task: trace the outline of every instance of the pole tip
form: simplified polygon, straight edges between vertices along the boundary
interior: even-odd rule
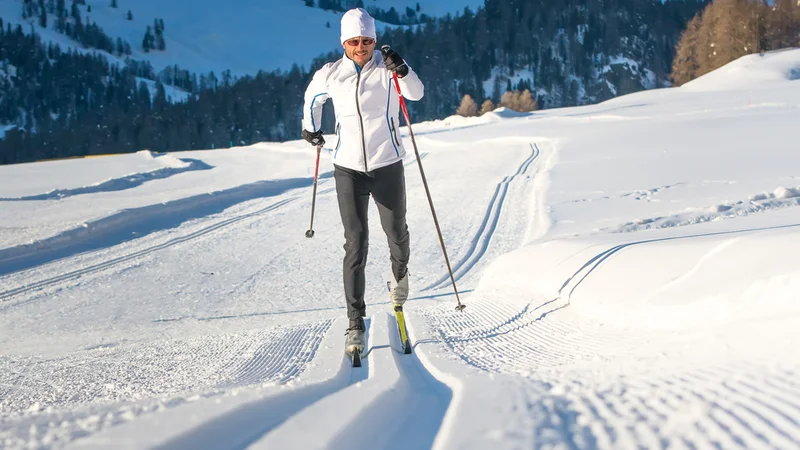
[[[313,238],[315,233],[314,232],[314,231],[310,229],[306,231],[305,236],[305,237],[309,238]]]
[[[459,304],[459,305],[455,307],[455,310],[462,312],[466,307],[466,305],[464,304]]]

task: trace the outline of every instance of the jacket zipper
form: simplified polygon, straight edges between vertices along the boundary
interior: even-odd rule
[[[362,143],[362,148],[364,159],[364,166],[365,172],[368,172],[367,161],[367,155],[365,141],[365,136],[363,120],[361,113],[359,101],[359,89],[361,72],[359,69],[357,77],[356,90],[355,97],[357,112],[359,119],[361,133]]]

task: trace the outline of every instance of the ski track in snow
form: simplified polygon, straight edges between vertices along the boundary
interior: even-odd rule
[[[132,347],[128,349],[111,344],[55,360],[29,358],[24,361],[12,358],[0,359],[8,379],[0,379],[0,404],[5,410],[18,412],[0,419],[0,443],[8,447],[27,446],[33,442],[47,446],[68,442],[119,426],[153,412],[162,413],[203,399],[229,395],[232,390],[266,384],[285,384],[293,381],[306,369],[323,337],[329,340],[330,321],[269,332],[245,333],[241,336],[210,337],[185,343],[168,342],[156,347]],[[365,357],[363,378],[352,378],[349,367],[342,366],[338,374],[313,386],[296,388],[289,393],[216,419],[217,426],[227,426],[231,420],[236,423],[235,434],[240,437],[243,411],[273,411],[276,405],[289,403],[308,406],[352,384],[365,380],[372,359],[381,357],[380,372],[394,370],[391,383],[393,395],[378,394],[383,400],[368,409],[379,411],[387,401],[397,406],[409,396],[420,406],[406,421],[429,420],[432,416],[440,421],[447,406],[448,391],[416,364],[394,367],[390,346],[400,346],[393,337],[392,342],[373,346]],[[86,281],[86,277],[100,276],[117,266],[125,265],[159,251],[207,236],[222,229],[268,213],[307,197],[307,189],[272,203],[265,207],[259,202],[219,222],[213,215],[188,229],[193,231],[178,237],[134,240],[125,253],[108,252],[115,257],[107,259],[99,251],[99,262],[79,265],[79,269],[44,278],[0,293],[0,300],[6,300],[0,311],[34,301],[50,289],[74,280]],[[196,430],[167,443],[166,447],[194,448],[191,442],[207,444],[209,438]],[[415,379],[437,387],[445,399],[431,402],[407,383]],[[137,388],[137,381],[159,380],[159,386],[151,385]],[[265,420],[258,420],[256,438],[265,433]],[[433,428],[421,441],[430,445],[436,432]],[[273,427],[289,417],[289,413],[273,418]],[[336,190],[332,187],[318,191],[318,197]],[[390,335],[383,322],[380,340]],[[222,346],[216,340],[240,342]],[[383,384],[373,380],[369,383],[384,390]],[[196,365],[197,361],[205,362],[199,371]],[[84,379],[91,379],[92,383],[80,383]],[[254,346],[258,342],[267,342],[259,347]],[[339,344],[340,332],[334,340]],[[80,256],[90,258],[91,252]],[[336,355],[342,357],[337,345]],[[53,421],[61,425],[52,428]],[[13,279],[16,273],[5,278]],[[412,159],[406,165],[417,162]]]
[[[0,250],[0,274],[7,274],[28,269],[81,253],[109,248],[148,234],[173,228],[192,219],[202,219],[244,202],[258,198],[275,196],[311,184],[311,179],[299,178],[279,181],[263,181],[241,186],[224,191],[190,197],[165,203],[124,210],[107,217],[88,223],[81,227],[65,231],[53,237],[32,243]],[[331,177],[333,173],[328,173],[325,177]]]
[[[291,417],[285,424],[262,437],[250,448],[285,448],[289,446],[299,448],[363,449],[380,448],[392,449],[411,448],[431,448],[452,396],[449,388],[434,378],[422,365],[414,354],[404,355],[393,315],[380,313],[370,319],[369,338],[361,369],[352,369],[356,372],[368,371],[369,377],[323,398]],[[337,417],[330,417],[331,408],[339,410]],[[311,428],[315,433],[306,433]]]
[[[498,184],[482,222],[474,238],[470,247],[462,258],[452,266],[454,280],[458,281],[471,270],[486,253],[498,224],[510,184],[519,176],[526,173],[531,164],[538,158],[541,152],[537,144],[531,143],[531,155],[521,164],[513,175],[506,177]],[[450,281],[450,274],[445,274],[440,279],[421,289],[423,291],[445,287]]]
[[[91,349],[59,359],[0,357],[0,443],[5,448],[25,447],[33,441],[45,446],[67,442],[131,420],[145,414],[172,408],[204,398],[228,394],[233,389],[256,385],[285,384],[298,377],[316,354],[323,337],[333,322],[325,321],[289,326],[267,331],[262,330],[151,344],[109,346]]]
[[[450,389],[430,375],[414,354],[404,355],[393,315],[381,312],[367,319],[367,341],[361,369],[351,369],[349,360],[341,353],[341,341],[346,320],[338,320],[336,325],[328,329],[314,360],[317,364],[306,370],[294,385],[238,406],[199,424],[157,446],[165,449],[213,448],[223,449],[264,448],[430,448],[433,444],[452,397]],[[177,417],[184,415],[179,406],[165,413]],[[96,448],[79,442],[77,448]],[[339,366],[333,373],[324,370]],[[354,439],[352,430],[357,430],[358,439]],[[306,334],[321,330],[305,330]],[[337,414],[331,415],[330,410],[336,410]]]
[[[96,249],[83,247],[91,241],[112,239],[117,244],[146,234],[136,226],[156,216],[187,216],[164,223],[164,230],[196,216],[206,220],[213,212],[208,209],[219,207],[215,203],[234,204],[277,194],[294,186],[294,180],[288,180],[285,188],[280,186],[268,186],[261,182],[248,186],[231,189],[229,193],[218,194],[216,199],[205,194],[196,198],[124,211],[97,221],[84,229],[68,230],[56,236],[32,244],[0,250],[0,279],[12,272],[33,268],[55,260]],[[218,222],[184,236],[171,239],[165,242],[72,271],[0,292],[0,302],[31,291],[42,289],[107,269],[120,264],[130,262],[154,252],[201,237],[229,226],[273,211],[290,203],[307,199],[309,193],[302,191],[252,212],[247,212]],[[335,192],[335,187],[328,187],[317,191],[318,198]],[[332,177],[332,171],[319,176],[321,187]],[[416,158],[405,163],[406,167],[416,163]],[[420,154],[420,160],[427,158],[428,152]],[[136,218],[132,227],[130,220]],[[146,232],[155,232],[160,230],[154,229]]]
[[[615,254],[629,247],[648,243],[681,240],[708,236],[737,235],[760,231],[794,228],[800,227],[800,223],[760,228],[756,228],[697,234],[690,234],[668,237],[643,240],[636,240],[617,245],[601,252],[590,259],[565,281],[558,292],[558,299],[565,295],[568,302],[577,288],[581,285],[584,280],[602,264]],[[568,291],[566,289],[570,287]]]
[[[256,211],[232,217],[202,228],[186,235],[170,239],[165,242],[138,250],[130,253],[97,263],[85,266],[77,270],[67,272],[15,288],[0,292],[0,301],[7,300],[13,297],[54,286],[66,281],[75,279],[106,270],[118,265],[136,260],[157,251],[161,250],[196,239],[242,221],[273,211],[298,200],[299,196],[280,200]],[[11,306],[12,305],[2,305],[0,311]]]
[[[559,299],[529,303],[523,306],[473,300],[470,305],[471,314],[457,314],[444,309],[425,311],[423,318],[431,330],[437,330],[441,342],[465,363],[481,371],[521,377],[530,416],[537,419],[534,428],[535,448],[548,448],[552,445],[577,448],[796,448],[800,443],[800,388],[795,367],[774,365],[785,348],[744,361],[729,362],[709,355],[711,362],[703,360],[684,367],[661,362],[657,377],[649,364],[660,364],[661,351],[643,348],[642,343],[659,337],[594,328],[558,314],[568,310],[569,304]],[[606,364],[612,360],[621,367],[634,367],[625,377],[590,368],[594,363]]]

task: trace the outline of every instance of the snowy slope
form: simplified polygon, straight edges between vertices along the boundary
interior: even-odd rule
[[[290,69],[293,64],[308,67],[312,59],[333,50],[340,50],[339,29],[341,13],[306,7],[303,0],[237,0],[221,3],[214,0],[173,0],[168,2],[153,0],[118,0],[119,8],[112,8],[110,0],[85,0],[92,10],[89,14],[85,7],[81,7],[84,16],[97,23],[113,39],[119,37],[129,42],[135,52],[131,55],[134,59],[150,61],[157,71],[174,64],[192,72],[204,74],[213,71],[218,74],[229,69],[233,75],[254,75],[260,70]],[[441,1],[427,0],[369,0],[369,5],[388,10],[391,6],[403,12],[407,6],[414,8],[420,3],[420,12],[433,17],[459,12],[468,6],[474,11],[484,2],[476,0]],[[166,51],[142,52],[141,44],[147,26],[152,26],[155,18],[164,19]],[[22,0],[0,0],[0,16],[5,22],[14,24],[23,23],[26,33],[30,26],[21,19]],[[42,30],[37,23],[35,27],[45,41],[57,42],[63,47],[76,47],[69,39],[53,30]],[[133,21],[128,21],[126,16],[129,9],[133,15]],[[379,24],[379,31],[387,25]]]
[[[341,288],[342,236],[328,151],[324,151],[312,240],[303,236],[309,221],[314,154],[303,141],[222,150],[132,155],[0,167],[0,419],[0,443],[3,447],[134,448],[619,448],[797,448],[800,444],[800,355],[796,350],[800,320],[800,155],[793,137],[800,115],[800,83],[784,70],[800,63],[800,49],[739,60],[713,74],[714,83],[642,92],[596,105],[520,115],[501,110],[478,119],[456,118],[414,125],[414,130],[466,311],[458,314],[415,160],[405,160],[412,245],[411,296],[406,308],[415,354],[401,355],[385,289],[389,257],[374,209],[370,217],[373,233],[367,270],[368,352],[363,369],[350,370],[341,354],[345,322]]]

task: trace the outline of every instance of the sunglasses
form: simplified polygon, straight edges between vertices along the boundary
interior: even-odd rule
[[[345,41],[345,42],[348,46],[355,47],[359,45],[359,43],[363,44],[365,46],[369,46],[374,44],[375,43],[375,39],[371,38],[353,38],[355,39],[350,39]]]

